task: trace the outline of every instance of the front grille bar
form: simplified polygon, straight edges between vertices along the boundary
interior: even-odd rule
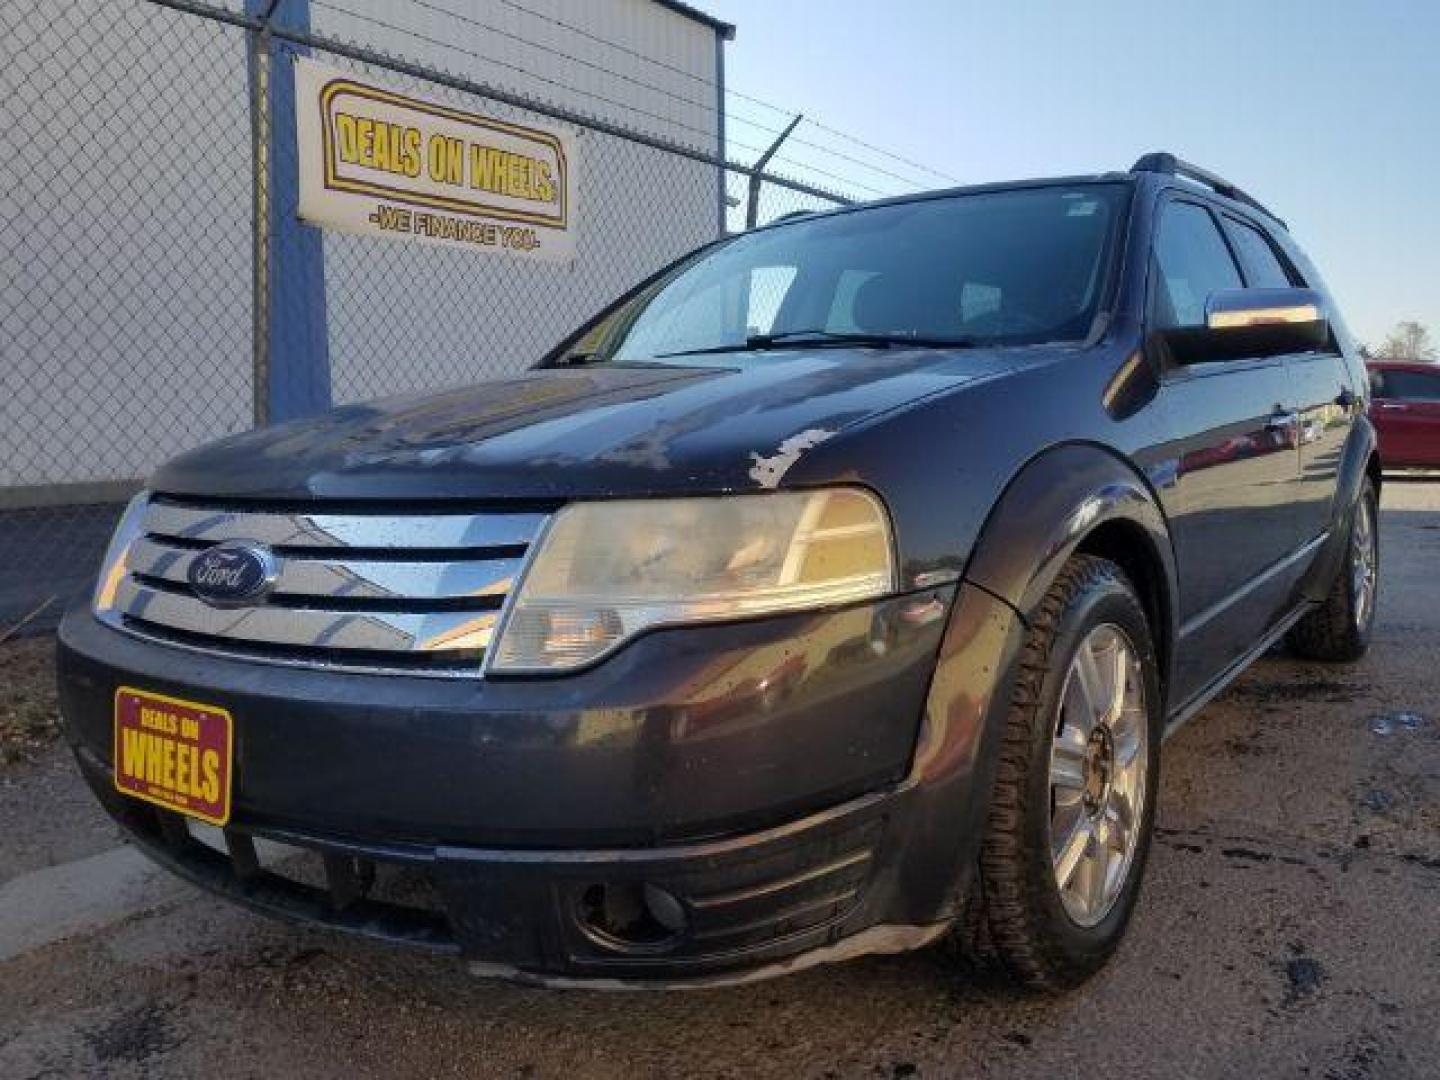
[[[529,549],[547,517],[535,512],[300,511],[257,507],[254,511],[158,497],[147,505],[138,536],[128,551],[111,608],[100,616],[126,631],[184,646],[276,662],[367,670],[477,675]],[[227,541],[242,541],[269,547],[279,565],[271,591],[248,607],[219,607],[208,602],[190,585],[190,567],[210,546]]]
[[[285,557],[274,589],[277,594],[312,597],[386,599],[450,599],[502,597],[510,592],[521,565],[519,558],[481,559],[470,561],[400,561],[353,559],[341,554],[328,554],[318,557]],[[129,562],[132,574],[187,586],[190,565],[204,549],[171,546],[163,540],[146,537],[135,543]]]
[[[473,654],[487,647],[499,614],[496,610],[424,613],[381,611],[370,612],[265,606],[219,610],[192,596],[154,589],[128,580],[119,587],[117,603],[127,617],[191,634],[232,641],[275,645],[398,653],[449,651]]]

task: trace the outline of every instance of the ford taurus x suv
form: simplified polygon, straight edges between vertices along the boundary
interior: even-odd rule
[[[1229,183],[1157,153],[1128,172],[962,188],[804,216],[716,242],[665,269],[589,321],[525,374],[428,396],[356,405],[213,443],[162,466],[122,517],[91,603],[67,613],[59,641],[62,706],[84,777],[139,847],[180,876],[256,910],[462,957],[478,972],[549,983],[717,983],[791,971],[820,961],[921,947],[947,935],[1035,987],[1067,986],[1098,968],[1115,948],[1134,909],[1154,823],[1162,740],[1282,636],[1299,656],[1347,662],[1365,652],[1376,608],[1378,464],[1366,372],[1323,284],[1280,220]]]

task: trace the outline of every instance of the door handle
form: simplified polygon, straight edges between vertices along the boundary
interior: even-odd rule
[[[1408,407],[1402,403],[1381,401],[1377,403],[1383,411],[1407,411]]]

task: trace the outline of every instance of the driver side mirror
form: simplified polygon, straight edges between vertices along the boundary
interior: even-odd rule
[[[1160,332],[1173,361],[1180,364],[1303,353],[1325,348],[1330,339],[1330,328],[1322,296],[1313,290],[1296,288],[1271,289],[1229,289],[1212,292],[1206,303],[1205,326],[1171,328]]]

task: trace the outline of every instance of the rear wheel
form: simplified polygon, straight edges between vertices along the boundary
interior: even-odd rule
[[[1008,719],[975,893],[961,931],[967,951],[994,957],[1023,982],[1040,989],[1074,985],[1100,967],[1117,946],[1135,904],[1152,833],[1160,738],[1160,700],[1157,665],[1146,615],[1123,571],[1106,560],[1082,555],[1070,560],[1044,599],[1028,633]]]
[[[1345,559],[1324,602],[1298,622],[1286,639],[1293,653],[1305,659],[1346,662],[1360,659],[1367,652],[1374,621],[1379,580],[1379,558],[1377,516],[1378,502],[1373,484],[1367,478],[1351,516]]]

